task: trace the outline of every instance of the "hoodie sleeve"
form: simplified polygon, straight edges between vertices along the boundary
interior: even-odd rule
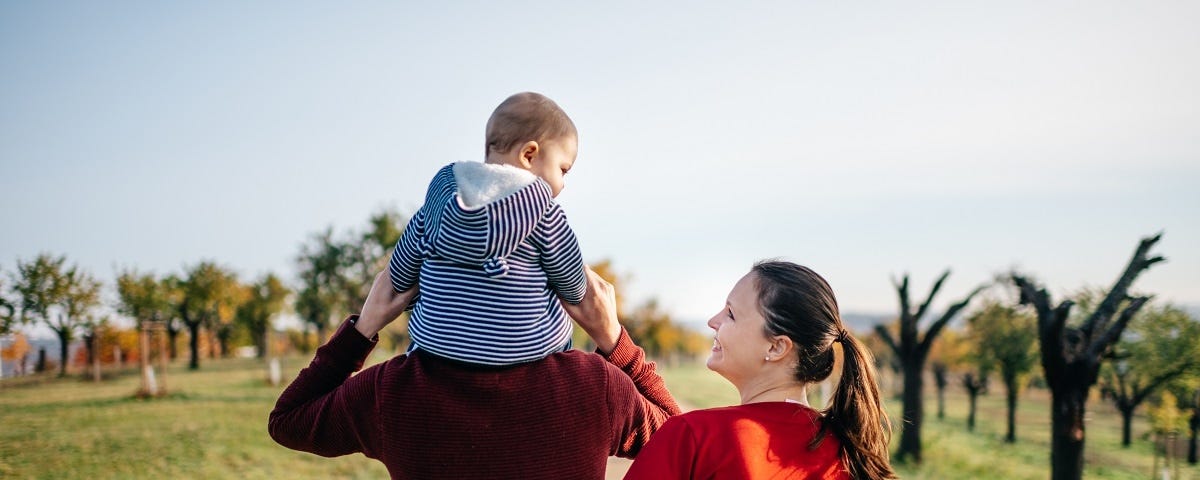
[[[533,239],[541,254],[540,261],[542,269],[546,272],[551,288],[565,301],[571,304],[577,304],[581,302],[587,290],[586,278],[583,261],[575,235],[567,221],[565,214],[557,203],[551,203],[551,205],[542,217],[533,233]]]
[[[422,240],[426,234],[426,213],[423,206],[410,220],[395,248],[388,267],[390,277],[394,291],[401,292],[408,290],[417,283],[421,267],[424,257],[421,246]]]

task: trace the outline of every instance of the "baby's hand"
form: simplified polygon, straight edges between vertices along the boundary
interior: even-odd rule
[[[585,266],[585,272],[587,276],[587,292],[578,306],[559,300],[566,311],[594,341],[601,352],[608,353],[614,349],[622,331],[616,313],[615,287],[590,269]]]

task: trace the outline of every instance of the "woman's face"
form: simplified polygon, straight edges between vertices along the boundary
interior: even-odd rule
[[[737,387],[760,372],[771,346],[770,341],[765,333],[765,320],[758,309],[758,293],[752,271],[740,279],[729,294],[724,309],[708,320],[708,326],[716,331],[711,354],[707,362],[707,367],[723,376]]]

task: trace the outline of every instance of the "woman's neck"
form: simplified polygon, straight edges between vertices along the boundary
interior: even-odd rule
[[[806,384],[793,381],[767,383],[759,385],[751,385],[744,388],[738,388],[741,399],[741,404],[746,404],[766,402],[778,402],[791,401],[808,406]]]

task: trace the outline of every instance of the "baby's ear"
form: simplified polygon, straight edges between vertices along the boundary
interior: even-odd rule
[[[528,141],[520,147],[519,154],[519,160],[524,168],[528,169],[532,167],[532,162],[534,158],[536,158],[540,150],[540,145],[535,141]]]

